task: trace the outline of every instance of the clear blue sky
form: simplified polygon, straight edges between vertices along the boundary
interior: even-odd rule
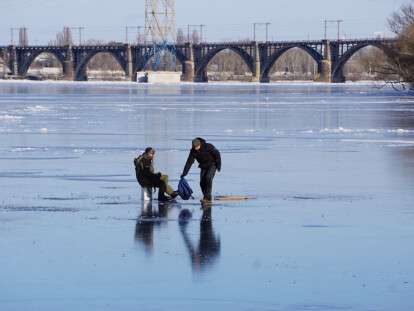
[[[176,0],[177,14],[177,25],[183,27],[187,24],[206,24],[206,32],[207,40],[240,39],[252,38],[252,22],[271,22],[270,37],[274,39],[287,40],[305,39],[309,38],[318,39],[323,37],[323,19],[344,19],[341,36],[352,37],[371,37],[374,33],[387,31],[386,19],[391,13],[410,0],[203,0]],[[115,1],[101,0],[0,0],[0,44],[4,45],[10,42],[10,27],[25,26],[29,28],[29,35],[30,43],[43,44],[54,38],[56,33],[65,25],[86,27],[84,35],[87,39],[94,38],[105,40],[124,40],[125,25],[144,25],[144,0],[119,0]],[[333,24],[329,30],[329,36],[333,37],[337,34]],[[264,37],[264,30],[258,30],[259,36]]]

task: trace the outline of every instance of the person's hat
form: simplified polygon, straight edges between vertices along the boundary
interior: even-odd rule
[[[153,147],[149,147],[145,149],[145,153],[148,154],[150,153],[155,154],[155,149],[151,148]]]
[[[195,148],[199,146],[201,146],[201,142],[200,140],[196,138],[196,139],[193,140],[192,143],[193,148]]]

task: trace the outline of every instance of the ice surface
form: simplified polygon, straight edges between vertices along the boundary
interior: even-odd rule
[[[409,93],[402,93],[370,83],[337,85],[300,83],[275,85],[239,84],[138,85],[129,83],[0,82],[0,310],[274,310],[414,310],[414,247],[414,97]],[[223,169],[215,179],[214,194],[252,196],[255,200],[215,203],[211,211],[202,211],[196,200],[163,206],[142,206],[132,161],[147,145],[157,149],[156,167],[169,175],[173,186],[177,185],[192,139],[197,136],[205,137],[222,151]],[[199,200],[198,169],[194,166],[188,178]],[[193,214],[184,225],[178,221],[180,211],[185,209]]]

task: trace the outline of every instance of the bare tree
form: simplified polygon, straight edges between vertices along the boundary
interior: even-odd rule
[[[397,44],[388,52],[391,64],[391,65],[383,68],[383,74],[398,74],[401,79],[401,82],[406,82],[413,86],[414,84],[414,3],[413,3],[402,6],[398,12],[394,13],[389,20],[390,29],[397,35]]]
[[[400,10],[399,11],[394,13],[388,21],[389,23],[390,28],[395,34],[399,36],[402,35],[410,28],[414,25],[414,8],[413,4],[408,4],[403,6],[402,6]]]

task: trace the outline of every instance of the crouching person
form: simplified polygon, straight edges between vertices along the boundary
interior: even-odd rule
[[[159,188],[158,201],[168,201],[177,197],[178,193],[168,184],[168,176],[161,173],[155,173],[153,164],[155,156],[155,149],[148,147],[143,154],[134,160],[136,175],[137,180],[141,187],[152,188]]]

